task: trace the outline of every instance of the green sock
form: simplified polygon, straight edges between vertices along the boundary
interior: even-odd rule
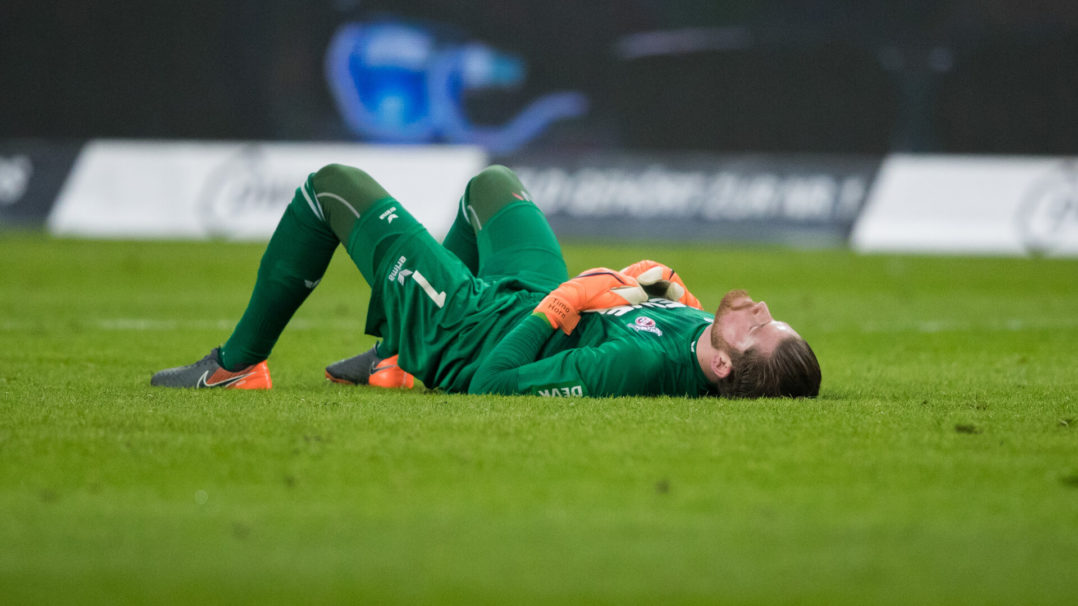
[[[322,278],[339,241],[327,225],[316,218],[300,188],[288,206],[269,243],[261,261],[255,286],[249,303],[241,319],[220,353],[222,366],[231,370],[239,369],[266,359],[291,317]]]
[[[454,222],[442,242],[442,246],[452,252],[466,265],[473,275],[477,275],[479,267],[479,258],[477,240],[474,229],[461,210],[464,206],[466,200],[462,199]]]
[[[527,199],[525,188],[516,175],[507,167],[495,165],[486,168],[469,181],[464,194],[460,201],[454,222],[442,243],[444,247],[454,253],[476,276],[479,271],[480,261],[476,234],[488,220],[504,207],[514,201]]]

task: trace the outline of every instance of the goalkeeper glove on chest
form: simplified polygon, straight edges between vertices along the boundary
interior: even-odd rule
[[[549,322],[553,328],[560,329],[568,335],[577,327],[581,311],[591,311],[624,305],[640,304],[649,297],[635,278],[614,270],[600,267],[588,270],[562,284],[543,299],[533,313],[540,315]]]

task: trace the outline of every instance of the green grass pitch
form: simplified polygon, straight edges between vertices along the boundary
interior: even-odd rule
[[[262,246],[257,244],[106,242],[49,239],[37,234],[0,234],[0,603],[176,603],[823,604],[1072,604],[1078,586],[1078,260],[858,256],[848,252],[732,247],[566,246],[570,269],[623,265],[648,255],[674,266],[708,307],[730,288],[745,287],[806,336],[821,359],[825,383],[816,401],[728,401],[678,398],[568,399],[469,396],[347,388],[323,380],[323,365],[369,347],[373,340],[361,334],[368,289],[342,254],[286,332],[269,362],[276,388],[262,393],[150,389],[152,371],[196,360],[225,339],[246,303]]]

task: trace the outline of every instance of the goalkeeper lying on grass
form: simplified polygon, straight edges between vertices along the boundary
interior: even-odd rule
[[[329,365],[326,376],[338,382],[410,387],[414,374],[428,387],[457,392],[570,396],[667,395],[749,397],[818,395],[821,368],[808,344],[787,324],[773,320],[764,302],[755,302],[742,290],[726,294],[714,317],[704,311],[673,270],[653,261],[642,261],[619,271],[597,267],[570,279],[557,240],[544,217],[514,173],[502,166],[488,167],[468,183],[452,227],[441,245],[369,175],[355,168],[331,164],[310,175],[287,208],[262,259],[254,291],[244,315],[225,344],[191,365],[160,371],[150,380],[153,385],[179,387],[271,388],[266,358],[291,317],[321,278],[337,245],[342,243],[372,290],[365,332],[383,340],[367,353]]]

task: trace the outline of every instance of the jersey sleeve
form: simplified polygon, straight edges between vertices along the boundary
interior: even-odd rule
[[[648,363],[651,356],[649,352],[631,347],[629,343],[612,341],[598,346],[589,346],[570,349],[542,359],[537,359],[543,346],[554,330],[544,318],[530,315],[509,333],[489,354],[474,376],[469,389],[470,393],[527,394],[546,396],[576,396],[641,395],[655,392],[655,383],[652,376],[655,366]]]

